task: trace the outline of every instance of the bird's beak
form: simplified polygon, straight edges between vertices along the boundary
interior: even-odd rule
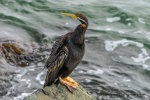
[[[78,18],[75,14],[63,13],[61,13],[61,14],[72,17],[76,19]]]

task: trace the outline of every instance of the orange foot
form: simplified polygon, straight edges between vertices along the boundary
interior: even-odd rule
[[[73,93],[77,86],[78,87],[79,86],[77,82],[75,82],[72,78],[68,77],[64,78],[59,77],[59,79],[60,83],[66,86],[69,90],[69,91]]]

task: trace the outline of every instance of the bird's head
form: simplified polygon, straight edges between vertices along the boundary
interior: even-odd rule
[[[72,17],[76,19],[77,19],[82,23],[83,27],[87,27],[88,25],[88,20],[85,15],[79,13],[73,14],[65,13],[61,13],[61,14]]]

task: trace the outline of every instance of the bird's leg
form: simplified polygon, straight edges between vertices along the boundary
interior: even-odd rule
[[[73,80],[72,78],[68,77],[63,78],[59,77],[59,79],[60,83],[66,86],[69,90],[69,91],[73,93],[76,88],[77,86],[78,88],[78,83]]]

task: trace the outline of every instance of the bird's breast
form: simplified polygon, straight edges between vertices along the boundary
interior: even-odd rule
[[[73,70],[80,62],[83,57],[84,53],[84,46],[81,46],[79,47],[75,45],[71,45],[69,49],[69,53],[67,61],[67,66],[66,67],[70,69],[68,70]]]

